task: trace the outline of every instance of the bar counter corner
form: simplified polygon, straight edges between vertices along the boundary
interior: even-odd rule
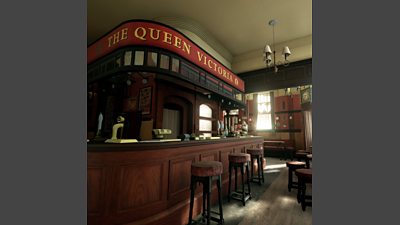
[[[244,152],[249,148],[263,147],[263,137],[254,136],[241,138],[234,137],[215,140],[188,141],[176,142],[152,143],[106,144],[87,143],[87,183],[88,225],[109,225],[113,224],[136,225],[148,225],[165,224],[182,225],[188,223],[191,168],[193,162],[208,160],[220,161],[223,165],[222,184],[222,191],[224,198],[228,192],[228,154],[235,152]],[[194,217],[200,213],[202,201],[200,189],[195,194]],[[212,202],[217,201],[217,191],[214,186],[212,193]]]

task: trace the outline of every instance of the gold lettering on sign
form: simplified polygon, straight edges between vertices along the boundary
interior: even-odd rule
[[[218,67],[218,73],[222,75],[222,68],[220,67]]]
[[[228,71],[227,73],[228,77],[227,78],[232,81],[233,81],[233,78],[232,73],[231,75]]]
[[[109,37],[107,38],[108,42],[108,47],[112,47],[110,46],[117,44],[119,41],[127,39],[128,32],[128,28],[125,28],[120,31],[118,31]]]
[[[172,34],[170,33],[168,33],[164,31],[164,38],[163,42],[170,44],[172,44]]]
[[[191,46],[187,44],[187,43],[183,41],[183,51],[185,51],[190,55]]]
[[[217,71],[217,64],[213,62],[214,66],[214,71]]]
[[[111,47],[111,42],[113,38],[111,35],[108,39],[108,47]]]
[[[174,46],[178,48],[181,48],[181,42],[182,40],[178,37],[174,36]]]
[[[198,51],[197,52],[199,62],[201,62],[203,57],[203,54]]]
[[[119,32],[118,32],[114,34],[113,37],[113,44],[115,44],[119,42]]]
[[[208,67],[212,69],[212,66],[210,65],[211,61],[210,58],[207,63]]]
[[[157,32],[155,37],[154,34],[155,29],[153,28],[149,28],[150,32],[150,37],[154,40],[158,40],[160,37],[160,30],[157,29],[156,32]]]
[[[146,39],[145,37],[147,33],[145,28],[141,27],[137,27],[139,28],[136,28],[134,33],[135,37],[136,37],[141,40],[145,41]]]
[[[161,46],[166,46],[164,43],[168,44],[182,50],[182,51],[187,53],[191,57],[191,44],[184,41],[187,39],[176,36],[174,32],[170,33],[166,31],[145,25],[144,27],[136,27],[133,32],[134,37],[142,41],[153,40],[157,41],[157,45]],[[232,82],[232,84],[239,85],[241,81],[237,78],[211,57],[210,57],[204,52],[200,50],[196,50],[198,62],[196,63],[199,65],[203,64],[207,67],[212,70],[214,75],[221,75],[217,77],[219,77]],[[122,40],[127,40],[129,36],[132,31],[128,30],[130,28],[123,28],[107,37],[108,47],[112,47],[113,45],[117,44]],[[100,52],[99,48],[95,48],[97,52]]]
[[[223,77],[227,78],[225,77],[227,77],[226,70],[223,70],[223,75],[222,73]]]
[[[128,35],[128,28],[125,28],[121,30],[121,40],[123,40],[127,39]]]

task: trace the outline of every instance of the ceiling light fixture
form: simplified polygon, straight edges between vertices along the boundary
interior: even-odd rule
[[[273,19],[269,21],[269,25],[272,26],[273,36],[272,51],[271,48],[268,44],[265,46],[264,53],[264,60],[266,64],[267,68],[275,67],[274,68],[274,72],[277,73],[278,71],[278,66],[281,65],[288,66],[289,64],[288,56],[292,54],[291,53],[288,46],[285,46],[282,51],[282,55],[284,56],[284,61],[282,62],[278,61],[277,63],[276,59],[275,42],[275,25],[277,24],[277,20]],[[272,56],[273,54],[273,58],[272,60]]]

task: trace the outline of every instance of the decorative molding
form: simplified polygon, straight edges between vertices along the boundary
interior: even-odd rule
[[[207,31],[201,24],[193,20],[187,18],[181,17],[170,17],[164,16],[166,17],[157,17],[152,19],[154,20],[168,25],[174,27],[187,35],[187,31],[191,32],[197,36],[214,50],[216,51],[211,54],[218,54],[222,56],[230,65],[224,65],[231,69],[231,63],[233,59],[233,56],[230,51],[221,44],[218,40],[214,38],[212,34]],[[207,49],[207,46],[202,46],[204,43],[196,43],[198,44],[205,49]],[[225,64],[227,62],[222,62]],[[215,57],[218,58],[220,57]]]

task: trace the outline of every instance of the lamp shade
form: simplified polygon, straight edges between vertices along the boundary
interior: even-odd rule
[[[291,55],[291,53],[288,46],[286,46],[283,48],[282,55],[287,56]]]
[[[266,45],[264,50],[265,54],[266,52],[268,56],[268,52],[270,54],[272,54],[272,53],[271,49],[269,45]]]
[[[268,66],[272,61],[272,59],[271,54],[270,54],[266,56],[265,55],[264,60]],[[267,54],[266,52],[265,54]]]

